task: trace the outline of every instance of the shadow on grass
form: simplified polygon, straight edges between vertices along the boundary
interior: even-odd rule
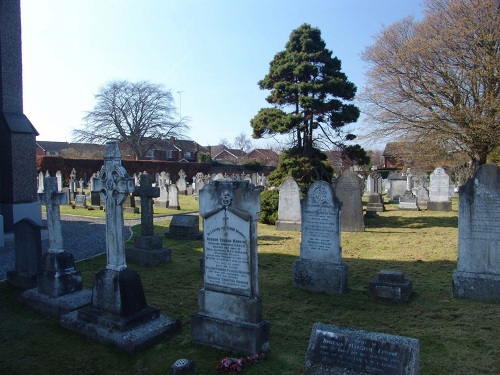
[[[292,238],[293,237],[285,236],[273,236],[266,235],[262,236],[259,236],[258,239],[260,241],[279,241],[288,240]]]
[[[365,219],[365,225],[369,228],[413,228],[418,229],[435,227],[448,228],[458,228],[458,217],[429,216],[424,214],[422,216],[414,217],[390,216],[380,216],[376,218],[369,218]]]

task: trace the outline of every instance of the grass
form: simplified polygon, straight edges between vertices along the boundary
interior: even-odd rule
[[[452,212],[418,212],[398,211],[395,205],[386,205],[388,210],[375,219],[366,219],[366,230],[362,233],[342,233],[343,261],[349,266],[349,292],[339,297],[292,288],[292,262],[299,257],[300,234],[296,232],[277,232],[273,226],[259,225],[259,283],[265,318],[271,322],[271,349],[265,362],[245,368],[244,374],[301,374],[313,322],[319,322],[412,337],[420,339],[421,374],[500,374],[500,327],[498,323],[500,304],[454,299],[451,294],[451,279],[457,256],[457,201]],[[173,250],[173,262],[152,268],[128,265],[140,273],[149,305],[160,308],[162,313],[180,319],[183,326],[181,331],[166,338],[158,345],[136,355],[127,355],[111,346],[99,345],[59,327],[56,320],[43,318],[21,306],[16,299],[20,292],[0,282],[0,374],[168,374],[171,364],[180,357],[196,361],[197,374],[215,374],[215,366],[222,358],[235,354],[191,343],[190,332],[190,316],[197,312],[197,292],[203,286],[198,260],[202,254],[202,242],[164,239],[164,245]],[[367,283],[382,269],[401,269],[413,283],[414,295],[408,303],[400,304],[370,300]],[[105,265],[105,255],[77,263],[87,288],[91,288],[95,273]],[[155,230],[158,235],[167,230],[169,221],[155,222]]]

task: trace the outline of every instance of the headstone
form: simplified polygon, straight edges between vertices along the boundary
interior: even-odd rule
[[[36,137],[38,133],[23,112],[22,59],[21,36],[21,19],[20,0],[0,0],[0,159],[2,164],[0,170],[0,213],[4,219],[4,230],[11,233],[14,229],[14,224],[24,218],[28,218],[38,225],[42,224],[41,210],[37,200],[36,169]]]
[[[62,192],[63,185],[62,180],[62,173],[59,169],[56,173],[57,185],[58,192]]]
[[[382,300],[398,302],[407,302],[412,294],[412,280],[405,279],[404,272],[392,270],[381,270],[376,278],[372,279],[369,283],[369,290],[372,298]]]
[[[152,179],[149,174],[143,173],[140,177],[140,187],[135,187],[134,196],[140,196],[141,200],[141,235],[134,238],[134,247],[126,249],[127,260],[133,263],[143,266],[154,266],[171,261],[171,250],[162,247],[162,237],[154,234],[153,211],[153,198],[158,197],[160,193],[160,188],[152,186]]]
[[[317,292],[324,292],[328,294],[341,294],[347,292],[348,278],[348,266],[342,263],[342,250],[340,244],[340,215],[341,203],[335,195],[333,187],[325,181],[317,181],[310,186],[307,196],[301,201],[302,215],[302,233],[300,249],[300,258],[293,263],[293,286],[304,289]]]
[[[417,197],[414,196],[410,191],[406,191],[404,194],[399,197],[398,211],[399,210],[400,210],[418,211],[419,209]]]
[[[187,187],[186,182],[186,176],[185,172],[181,169],[178,174],[179,175],[179,179],[176,181],[176,185],[180,194],[186,194]]]
[[[172,184],[169,187],[168,198],[169,196],[168,204],[168,208],[176,209],[178,210],[180,209],[179,200],[179,190],[177,186],[178,185]]]
[[[291,177],[287,177],[281,184],[279,188],[278,218],[275,224],[277,230],[301,231],[301,219],[300,196],[300,188],[296,181]]]
[[[352,171],[346,170],[334,181],[335,193],[342,205],[341,216],[341,230],[349,232],[363,232],[365,229],[364,223],[362,199],[363,189],[363,181]]]
[[[413,185],[412,192],[417,198],[419,206],[427,205],[429,200],[429,178],[427,174],[419,174],[413,176]]]
[[[334,374],[339,375],[367,375],[371,374],[392,375],[420,375],[420,345],[418,339],[378,332],[374,332],[326,324],[315,323],[312,330],[307,351],[304,373],[310,375]]]
[[[37,195],[39,193],[42,193],[44,188],[44,175],[42,171],[40,171],[38,175],[37,182],[38,187],[37,191]]]
[[[382,196],[382,175],[378,172],[372,172],[369,176],[367,181],[371,181],[370,191],[369,196],[369,200],[366,209],[365,217],[376,217],[378,214],[378,212],[385,212],[385,207],[384,202]]]
[[[75,197],[75,206],[80,207],[86,207],[86,196],[83,194],[77,194]]]
[[[258,274],[257,223],[260,207],[260,191],[247,181],[229,181],[221,180],[208,183],[200,192],[200,212],[204,221],[204,287],[199,292],[198,300],[199,312],[191,317],[191,333],[193,342],[251,355],[269,349],[270,322],[262,320],[262,302],[259,296]]]
[[[452,207],[450,200],[450,177],[442,167],[438,167],[430,174],[429,200],[427,206],[427,210],[438,211],[450,211]]]
[[[91,206],[98,207],[96,206],[100,207],[101,206],[100,193],[97,191],[92,191],[90,192],[91,202]]]
[[[7,272],[7,279],[10,284],[14,286],[25,290],[37,287],[37,276],[41,268],[42,247],[41,244],[41,226],[27,217],[14,224],[15,260],[15,269]]]
[[[73,168],[70,174],[69,186],[71,198],[70,202],[73,200],[77,192],[76,179],[76,172],[75,168]]]
[[[202,238],[202,234],[199,229],[199,215],[181,214],[177,214],[173,216],[169,226],[169,232],[165,233],[166,238],[178,239],[189,240],[198,240]]]
[[[121,164],[121,156],[117,141],[107,142],[104,154],[104,164],[95,183],[105,204],[106,220],[106,243],[107,263],[106,268],[98,272],[95,278],[92,294],[91,305],[70,313],[61,316],[60,321],[61,326],[98,342],[111,344],[128,353],[132,353],[145,349],[161,340],[168,332],[178,328],[180,323],[169,317],[160,314],[159,310],[147,305],[140,277],[138,273],[128,268],[126,264],[123,231],[124,226],[122,204],[128,194],[134,190],[134,179],[129,177],[125,169]]]
[[[40,203],[46,205],[47,222],[49,241],[49,248],[47,253],[42,256],[41,271],[38,275],[38,287],[26,291],[20,295],[20,302],[46,316],[57,317],[90,304],[91,290],[83,290],[82,285],[81,273],[74,266],[74,258],[72,254],[64,250],[62,235],[59,205],[67,203],[67,196],[63,193],[57,191],[57,177],[44,177],[44,192],[38,195]]]
[[[500,301],[500,168],[492,164],[487,164],[479,167],[472,178],[468,180],[466,184],[460,187],[459,195],[458,232],[458,258],[457,267],[453,274],[453,297],[478,300]]]
[[[388,188],[387,195],[388,199],[392,202],[398,202],[400,196],[404,195],[407,190],[407,177],[405,174],[397,172],[390,172],[388,176],[389,186],[389,190]]]
[[[155,204],[155,207],[162,208],[167,208],[168,206],[168,185],[161,184],[159,187],[160,194],[158,198],[154,200]]]
[[[73,198],[73,194],[71,194],[70,189],[66,187],[65,186],[62,190],[62,191],[67,197],[68,204],[71,204]]]

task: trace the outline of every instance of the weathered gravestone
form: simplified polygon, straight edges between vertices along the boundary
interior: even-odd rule
[[[304,373],[310,375],[321,375],[325,374],[340,375],[367,375],[371,374],[388,375],[420,375],[420,363],[419,340],[414,338],[342,327],[340,326],[314,323],[308,346]]]
[[[202,238],[202,234],[199,229],[199,218],[198,214],[194,215],[186,214],[177,214],[173,216],[171,222],[169,226],[169,231],[165,234],[166,238],[178,239],[191,240],[198,240]]]
[[[37,286],[37,276],[41,268],[42,247],[41,244],[41,226],[27,217],[14,224],[15,260],[15,269],[7,272],[7,279],[10,284],[21,289],[31,289]]]
[[[14,231],[14,224],[24,218],[28,218],[38,225],[42,224],[41,212],[36,196],[37,191],[36,180],[36,137],[38,133],[23,112],[22,61],[20,0],[0,0],[0,159],[2,164],[0,168],[0,213],[4,219],[4,228],[6,232]]]
[[[178,174],[179,178],[176,182],[176,185],[178,189],[178,193],[186,195],[185,194],[187,193],[186,174],[182,169],[181,169]]]
[[[300,231],[301,227],[301,219],[300,196],[300,188],[296,181],[291,177],[288,177],[279,185],[278,219],[275,224],[277,230],[281,230]]]
[[[77,207],[81,207],[85,208],[87,206],[86,201],[86,196],[83,194],[78,194],[75,196],[75,200],[74,205]]]
[[[385,210],[384,202],[382,196],[382,175],[378,172],[373,172],[368,176],[368,181],[371,181],[371,185],[369,199],[366,209],[365,217],[376,217],[378,214],[378,212],[384,212]]]
[[[168,206],[168,185],[160,184],[159,187],[159,192],[160,190],[159,197],[154,201],[155,203],[155,207],[160,208],[167,208]]]
[[[412,281],[405,278],[404,272],[395,270],[381,270],[376,278],[372,279],[369,283],[369,288],[370,294],[374,300],[375,299],[398,302],[404,302],[408,301],[412,293]]]
[[[457,268],[453,273],[453,297],[480,300],[500,301],[500,169],[497,165],[487,164],[479,167],[472,178],[468,180],[466,184],[460,187],[459,196],[458,250],[458,257]]]
[[[429,199],[427,206],[427,210],[438,211],[450,211],[452,207],[450,200],[450,177],[442,167],[438,167],[430,174]]]
[[[399,199],[398,210],[419,211],[420,209],[418,205],[418,201],[417,197],[412,194],[411,191],[406,191],[403,195],[399,196]]]
[[[419,206],[427,205],[429,200],[429,178],[427,174],[417,174],[413,176],[413,185],[412,192],[417,198]]]
[[[306,196],[302,201],[302,233],[300,249],[300,258],[293,263],[293,286],[311,291],[322,292],[333,295],[347,292],[348,280],[348,266],[342,263],[340,240],[340,213],[341,203],[335,195],[333,187],[325,181],[317,181],[311,185]]]
[[[152,199],[159,196],[160,188],[152,186],[152,179],[149,174],[143,173],[140,177],[140,186],[136,186],[133,195],[140,196],[141,206],[141,235],[134,238],[134,247],[126,249],[127,261],[144,266],[154,266],[171,261],[171,250],[162,247],[162,237],[154,234],[153,211],[153,206]]]
[[[38,287],[23,292],[20,296],[20,302],[46,316],[57,317],[90,304],[91,291],[82,289],[81,273],[74,266],[74,258],[72,254],[64,250],[63,244],[59,206],[67,203],[67,195],[57,190],[57,177],[44,177],[44,192],[38,195],[40,203],[46,205],[47,222],[49,242],[48,252],[42,256],[41,271],[38,275]]]
[[[169,199],[168,200],[168,208],[176,209],[178,210],[180,209],[179,200],[179,190],[177,186],[178,185],[172,184],[170,185],[169,186],[168,195]]]
[[[100,193],[97,191],[91,191],[90,194],[91,206],[96,207],[101,207]]]
[[[260,206],[260,191],[246,181],[220,181],[210,182],[200,192],[200,212],[204,220],[204,288],[199,291],[198,300],[199,312],[191,317],[191,333],[193,342],[247,354],[254,354],[269,348],[269,322],[262,320],[262,302],[259,296],[258,277],[257,223]]]
[[[106,243],[107,263],[106,268],[98,272],[95,278],[92,295],[91,305],[70,313],[61,316],[60,321],[61,326],[96,341],[114,345],[128,353],[132,353],[145,349],[158,342],[170,331],[179,327],[180,323],[169,317],[160,314],[159,310],[147,305],[140,277],[138,273],[128,268],[125,260],[125,249],[123,237],[123,213],[122,204],[130,192],[134,190],[134,179],[129,177],[121,162],[121,156],[117,142],[107,142],[104,154],[104,164],[95,183],[101,193],[101,197],[105,203],[106,221]]]
[[[57,185],[58,192],[62,192],[63,183],[62,182],[62,173],[59,169],[56,173]]]
[[[389,200],[393,203],[399,202],[399,197],[405,194],[407,190],[407,177],[405,174],[398,172],[390,172],[388,176],[389,188],[387,192],[387,196]]]
[[[345,171],[334,181],[335,193],[342,205],[341,216],[341,230],[349,232],[362,232],[365,230],[363,214],[362,198],[363,190],[363,181],[352,171],[349,170]]]

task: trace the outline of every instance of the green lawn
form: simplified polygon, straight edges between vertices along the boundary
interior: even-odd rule
[[[336,297],[292,288],[292,262],[299,257],[300,234],[295,232],[277,232],[273,226],[259,225],[259,283],[265,318],[271,322],[270,352],[266,354],[267,361],[244,369],[245,374],[301,374],[313,322],[319,322],[418,338],[421,346],[421,374],[500,374],[500,304],[452,299],[451,279],[457,256],[457,203],[454,199],[454,212],[418,212],[396,211],[396,205],[387,205],[388,210],[375,219],[366,219],[366,231],[362,233],[342,233],[343,260],[349,266],[349,292]],[[189,358],[197,363],[197,374],[216,374],[215,365],[231,353],[190,343],[190,316],[197,312],[197,292],[203,286],[198,260],[202,254],[202,241],[165,240],[163,245],[172,249],[172,263],[150,268],[128,265],[140,273],[148,303],[161,309],[162,313],[180,319],[183,326],[181,331],[166,338],[158,345],[135,355],[127,355],[110,346],[99,345],[59,327],[56,320],[43,318],[21,306],[17,300],[19,292],[5,283],[0,283],[0,373],[13,374],[168,374],[170,366],[178,358]],[[402,270],[413,283],[414,295],[408,303],[399,304],[370,300],[367,283],[382,269]],[[106,265],[105,255],[77,263],[86,287],[91,287],[95,273]],[[166,231],[169,221],[154,223],[157,235]]]

